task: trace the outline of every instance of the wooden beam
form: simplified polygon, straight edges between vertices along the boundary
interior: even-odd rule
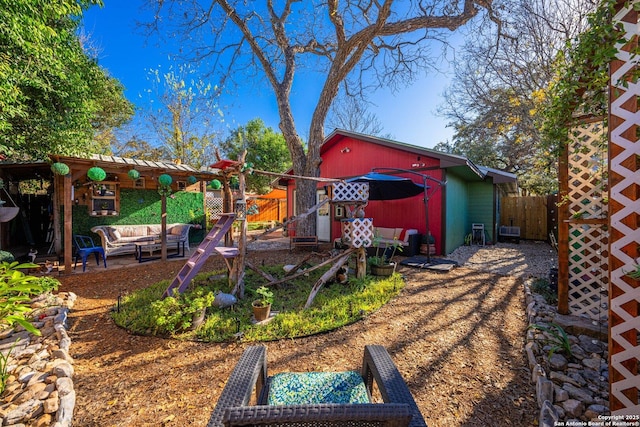
[[[73,249],[72,212],[71,190],[72,186],[72,174],[66,174],[63,179],[63,201],[64,223],[64,270],[65,274],[70,274],[73,255]]]

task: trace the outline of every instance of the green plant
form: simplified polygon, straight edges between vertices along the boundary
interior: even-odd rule
[[[6,353],[0,352],[0,395],[3,393],[6,387],[6,382],[9,377],[8,369],[8,365],[9,359],[15,347],[19,341],[19,339],[15,339],[17,340],[11,345],[9,349]]]
[[[174,334],[188,329],[192,324],[194,315],[211,306],[215,298],[214,292],[201,287],[197,287],[196,289],[174,296],[167,297],[158,301],[154,301],[151,305],[153,315],[154,329],[156,333],[167,334]]]
[[[272,289],[279,313],[269,324],[257,326],[252,323],[252,297],[240,300],[230,309],[208,308],[206,318],[200,327],[193,331],[186,328],[170,332],[157,326],[155,315],[149,307],[160,300],[169,283],[165,280],[123,296],[118,310],[113,310],[111,314],[116,324],[135,334],[166,336],[171,335],[179,339],[190,339],[205,342],[226,342],[240,340],[248,342],[267,341],[303,337],[332,330],[355,322],[377,310],[397,295],[404,288],[404,282],[399,274],[381,279],[368,276],[354,286],[325,286],[317,295],[311,308],[303,309],[314,283],[328,270],[328,266],[311,272],[306,276],[293,279],[287,285]],[[217,289],[227,292],[228,282],[221,270],[199,273],[193,280],[191,286],[206,293]],[[253,271],[247,271],[245,278],[247,289],[256,289],[264,283],[264,277]],[[281,265],[261,267],[264,271],[274,277],[282,278],[285,274]]]
[[[38,268],[38,264],[11,262],[13,263],[2,262],[0,265],[0,325],[5,325],[11,327],[17,323],[33,334],[40,335],[40,331],[31,324],[26,318],[26,313],[30,312],[31,308],[29,304],[31,296],[40,294],[50,290],[59,283],[48,281],[44,281],[34,276],[27,275],[19,270],[34,268]]]
[[[566,333],[562,327],[552,322],[549,326],[536,324],[529,325],[528,329],[533,329],[545,332],[548,338],[542,340],[544,344],[551,345],[547,356],[550,357],[556,352],[565,352],[570,358],[572,355],[571,344]]]
[[[465,236],[464,241],[465,246],[470,246],[473,239],[473,237],[471,233]]]
[[[255,293],[260,297],[253,304],[257,306],[264,307],[272,304],[274,299],[274,294],[270,289],[265,286],[262,286],[255,290]]]
[[[402,252],[403,248],[401,242],[396,238],[394,238],[393,243],[382,245],[381,237],[377,236],[373,238],[373,247],[376,247],[375,255],[368,257],[367,262],[371,265],[379,266],[388,265],[392,263],[393,258],[397,252]],[[387,258],[387,252],[388,248],[392,248],[391,253]],[[380,251],[382,248],[382,254]]]
[[[557,294],[551,290],[550,285],[548,280],[543,278],[538,278],[532,283],[531,290],[536,293],[544,297],[546,302],[551,305],[555,305],[557,302]]]
[[[640,264],[634,266],[634,270],[628,272],[624,272],[625,275],[635,280],[640,280]]]

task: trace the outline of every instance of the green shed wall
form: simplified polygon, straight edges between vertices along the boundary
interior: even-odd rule
[[[466,234],[471,233],[473,223],[480,223],[484,224],[486,242],[495,242],[494,235],[494,187],[491,181],[487,182],[467,183],[468,195],[468,220],[466,226]]]
[[[467,233],[468,192],[467,183],[460,178],[452,174],[448,174],[446,187],[446,203],[444,219],[445,223],[444,229],[446,230],[445,237],[444,253],[448,254],[464,243],[464,237]]]

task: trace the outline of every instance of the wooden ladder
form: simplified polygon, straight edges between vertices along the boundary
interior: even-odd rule
[[[190,258],[178,273],[172,282],[163,294],[163,298],[172,295],[176,287],[179,293],[183,293],[191,281],[199,271],[210,255],[215,252],[215,253],[224,257],[226,263],[226,258],[236,256],[238,252],[238,248],[217,248],[218,244],[231,227],[236,217],[235,213],[223,213],[215,225],[193,253]]]

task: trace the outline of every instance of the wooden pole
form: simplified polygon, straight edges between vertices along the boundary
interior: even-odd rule
[[[162,262],[167,261],[167,247],[166,245],[167,241],[166,237],[167,225],[167,211],[166,196],[163,191],[163,195],[161,197],[161,258]]]
[[[232,275],[235,282],[235,286],[232,293],[241,299],[244,298],[244,282],[245,266],[247,239],[247,232],[248,230],[246,216],[246,180],[245,171],[240,171],[238,175],[239,189],[239,194],[236,203],[239,202],[244,205],[245,208],[244,217],[240,219],[240,235],[238,241],[238,255],[234,260],[234,265]],[[239,158],[239,163],[244,165],[246,156],[246,149]]]
[[[356,262],[356,279],[364,279],[366,276],[366,247],[361,247],[357,249]]]
[[[66,174],[63,179],[64,194],[63,198],[64,220],[64,258],[65,274],[71,274],[71,266],[73,255],[72,207],[71,196],[72,178],[71,174]]]

